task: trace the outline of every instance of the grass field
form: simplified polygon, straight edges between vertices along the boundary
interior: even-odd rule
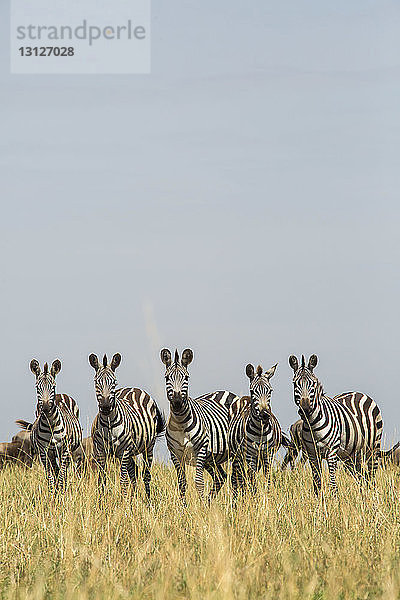
[[[260,478],[258,496],[242,498],[235,513],[231,508],[226,487],[210,508],[203,506],[196,497],[191,469],[187,509],[183,508],[178,497],[175,475],[172,469],[157,463],[153,469],[153,505],[149,508],[143,501],[143,486],[128,499],[121,498],[115,473],[111,470],[109,488],[104,503],[99,503],[94,475],[81,480],[72,476],[65,498],[53,500],[47,491],[42,470],[37,464],[30,472],[10,467],[0,473],[0,512],[1,516],[0,581],[1,598],[37,599],[41,598],[98,599],[156,598],[161,599],[245,599],[252,598],[285,599],[384,598],[388,600],[400,597],[400,536],[399,475],[393,470],[379,471],[375,488],[361,490],[349,476],[341,471],[338,475],[339,500],[329,497],[318,501],[313,495],[308,467],[286,474],[276,473],[269,490]]]

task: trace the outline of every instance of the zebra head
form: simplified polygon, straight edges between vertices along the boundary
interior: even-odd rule
[[[45,411],[49,411],[54,405],[56,393],[56,375],[61,371],[61,362],[57,359],[53,361],[50,371],[49,372],[48,363],[44,364],[43,372],[41,371],[39,363],[37,360],[33,359],[30,363],[30,369],[36,377],[36,383],[37,405],[38,412]]]
[[[107,357],[108,356],[104,355],[102,365],[100,365],[98,358],[95,354],[90,354],[89,358],[89,362],[95,371],[95,377],[94,379],[96,396],[100,412],[107,415],[115,408],[115,390],[117,382],[115,371],[120,364],[121,360],[121,355],[117,352],[112,359],[111,364],[108,364]]]
[[[166,383],[166,389],[167,397],[174,407],[178,408],[184,404],[188,398],[188,394],[189,374],[187,368],[193,359],[193,351],[189,349],[184,350],[180,361],[177,349],[175,353],[174,361],[172,361],[171,351],[167,349],[163,349],[160,354],[161,360],[166,367],[165,377]]]
[[[270,381],[276,370],[277,364],[276,364],[267,371],[263,372],[261,365],[257,367],[256,374],[252,364],[248,364],[246,368],[246,373],[250,381],[251,412],[256,419],[260,419],[264,421],[268,419],[271,410],[270,403],[272,392],[272,388]]]
[[[316,355],[311,355],[306,367],[304,355],[302,357],[301,365],[299,366],[296,356],[292,355],[289,358],[289,364],[294,372],[293,385],[294,383],[294,400],[297,406],[306,414],[311,412],[315,409],[317,402],[323,393],[321,384],[313,372],[318,362],[318,359]]]

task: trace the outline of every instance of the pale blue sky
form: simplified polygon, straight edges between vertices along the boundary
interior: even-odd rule
[[[329,395],[355,389],[371,394],[382,410],[388,442],[400,437],[400,395],[398,391],[400,286],[399,275],[400,8],[398,2],[366,1],[323,3],[319,1],[204,1],[152,3],[152,74],[148,76],[12,76],[8,74],[8,8],[1,6],[0,166],[2,186],[1,251],[1,371],[3,395],[0,439],[7,439],[15,432],[14,419],[34,417],[34,378],[28,369],[31,358],[63,361],[57,391],[71,394],[79,402],[84,429],[97,410],[88,353],[121,352],[120,384],[146,388],[167,411],[159,349],[192,347],[195,353],[191,382],[193,395],[226,388],[239,394],[247,391],[246,363],[279,364],[274,383],[273,406],[285,429],[298,417],[293,403],[288,354],[317,353],[320,358],[319,375]]]

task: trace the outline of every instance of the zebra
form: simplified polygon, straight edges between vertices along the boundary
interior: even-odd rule
[[[188,392],[189,378],[188,365],[193,361],[193,351],[189,349],[184,350],[180,359],[176,349],[173,362],[170,350],[164,348],[161,352],[161,360],[165,367],[166,394],[170,404],[170,413],[166,430],[166,440],[172,461],[177,473],[178,483],[181,499],[185,503],[187,485],[186,474],[186,464],[195,466],[195,486],[200,498],[204,501],[204,469],[212,476],[213,484],[209,496],[209,501],[218,494],[227,477],[222,465],[228,460],[228,428],[229,406],[239,397],[229,391],[217,391],[192,399]]]
[[[379,408],[370,397],[359,392],[348,392],[332,398],[325,395],[321,383],[313,372],[318,362],[316,354],[311,356],[306,367],[304,354],[299,367],[297,358],[293,354],[289,358],[289,363],[294,372],[294,400],[299,409],[299,413],[303,422],[302,441],[312,468],[314,490],[317,494],[321,488],[321,459],[327,459],[330,481],[332,492],[337,493],[336,472],[338,459],[342,460],[348,471],[360,479],[363,469],[363,461],[367,469],[367,479],[371,478],[375,472],[379,455],[383,423]]]
[[[300,462],[303,466],[307,460],[307,455],[306,451],[303,446],[302,437],[303,422],[302,419],[298,419],[297,421],[290,426],[290,439],[291,443],[287,450],[287,452],[282,463],[282,470],[286,469],[289,464],[293,470],[295,463],[296,459],[300,453]]]
[[[231,474],[233,498],[236,503],[238,490],[243,488],[247,477],[251,491],[255,494],[255,475],[261,468],[264,474],[268,476],[275,455],[281,445],[289,446],[289,440],[282,432],[278,420],[272,412],[270,403],[272,391],[270,380],[276,372],[277,364],[264,372],[262,367],[258,365],[256,373],[253,364],[247,364],[246,369],[246,374],[249,379],[250,387],[250,395],[239,398],[232,403],[229,410],[230,418],[228,437],[230,457],[232,461],[232,476]]]
[[[58,359],[53,362],[50,371],[46,362],[42,372],[38,361],[33,359],[30,364],[30,369],[36,378],[36,390],[37,396],[36,419],[33,424],[22,420],[15,421],[20,427],[29,431],[33,455],[38,454],[44,467],[50,491],[64,491],[66,486],[67,472],[71,459],[71,454],[80,446],[82,439],[82,432],[79,420],[79,409],[74,399],[65,394],[56,394],[56,375],[61,371],[61,363]]]
[[[95,371],[95,391],[98,403],[98,412],[92,425],[93,453],[93,458],[99,469],[99,476],[98,480],[100,491],[104,492],[106,475],[105,470],[106,459],[109,455],[114,456],[120,461],[120,481],[123,494],[127,493],[128,475],[133,487],[136,485],[138,469],[135,457],[141,454],[143,459],[143,477],[147,499],[150,500],[151,467],[153,459],[153,452],[156,438],[162,435],[165,429],[165,419],[155,400],[146,392],[140,389],[131,387],[116,389],[117,380],[115,372],[121,361],[121,355],[118,353],[113,356],[110,365],[105,354],[101,365],[96,354],[90,354],[89,362]]]

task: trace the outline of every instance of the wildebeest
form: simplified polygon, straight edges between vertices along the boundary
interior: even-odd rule
[[[392,464],[396,466],[400,466],[400,442],[397,442],[391,449],[387,451],[380,451],[380,456],[379,454],[380,461],[383,465]]]
[[[0,468],[5,466],[6,463],[17,464],[28,467],[32,466],[33,460],[39,457],[32,452],[32,447],[30,437],[30,432],[25,430],[19,430],[12,438],[11,442],[6,442],[0,443]],[[79,475],[86,468],[92,466],[93,446],[91,437],[87,437],[82,439],[82,444],[72,454],[72,461]]]

